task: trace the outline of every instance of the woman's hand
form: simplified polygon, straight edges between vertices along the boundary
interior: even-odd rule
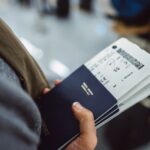
[[[78,137],[71,143],[67,146],[66,150],[94,150],[97,144],[97,140],[95,124],[93,114],[91,111],[83,107],[79,102],[74,102],[72,106],[72,110],[74,114],[74,115],[79,122],[80,124],[80,136]],[[50,89],[46,88],[43,90],[43,94],[45,94],[50,91],[48,90]],[[55,85],[57,85],[61,82],[60,80],[56,80],[55,83]]]
[[[79,121],[80,125],[80,136],[71,143],[66,149],[67,150],[94,150],[97,144],[97,139],[95,126],[94,119],[92,112],[82,106],[81,105],[80,103],[76,102],[74,104],[73,102],[72,109],[74,114],[77,120]]]

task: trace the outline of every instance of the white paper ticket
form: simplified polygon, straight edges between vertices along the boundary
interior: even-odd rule
[[[116,99],[119,99],[143,80],[150,75],[150,56],[149,54],[145,52],[134,44],[125,39],[121,39],[109,47],[105,49],[85,64],[85,65],[98,80],[109,90]]]

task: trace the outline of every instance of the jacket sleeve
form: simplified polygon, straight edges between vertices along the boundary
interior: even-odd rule
[[[2,57],[15,71],[20,79],[21,83],[23,87],[29,94],[33,99],[37,98],[41,93],[44,88],[49,86],[48,82],[42,71],[37,63],[32,57],[21,42],[20,41],[11,29],[4,23],[2,19],[0,19],[0,57]]]
[[[24,92],[21,88],[18,87],[14,84],[7,81],[7,79],[3,78],[0,77],[0,149],[3,150],[37,150],[38,144],[40,139],[41,119],[39,112],[36,106],[30,96]]]

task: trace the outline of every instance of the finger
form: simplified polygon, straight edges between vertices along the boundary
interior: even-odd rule
[[[61,80],[55,80],[54,83],[56,85],[60,84],[61,82]]]
[[[94,150],[97,144],[97,140],[95,124],[93,114],[92,112],[82,106],[80,103],[76,102],[72,105],[72,107],[75,117],[79,120],[80,126],[80,136],[69,146],[74,146],[81,147],[77,149],[90,150]]]
[[[94,118],[92,112],[82,106],[80,103],[76,102],[74,104],[73,102],[72,108],[75,116],[79,122],[80,124],[80,131],[81,135],[87,137],[85,138],[90,138],[94,136],[96,136],[96,132]]]
[[[46,94],[51,90],[49,88],[45,88],[42,93],[45,94]]]

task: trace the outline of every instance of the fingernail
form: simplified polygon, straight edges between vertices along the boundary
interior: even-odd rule
[[[84,108],[83,107],[79,102],[74,102],[73,104],[73,108],[78,111],[80,111]]]
[[[50,90],[49,88],[45,88],[43,91],[44,94],[48,93]]]

